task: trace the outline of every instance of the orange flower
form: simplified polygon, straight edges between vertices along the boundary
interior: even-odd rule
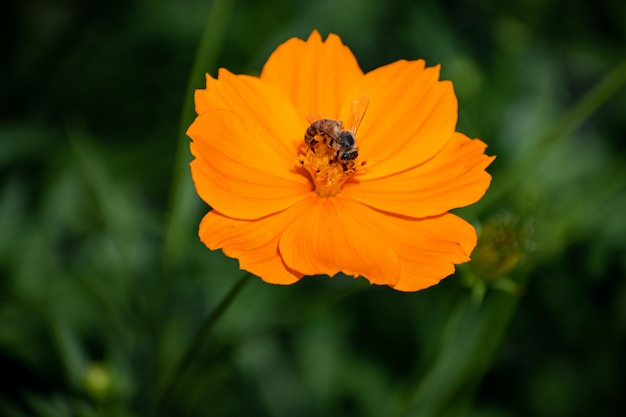
[[[344,273],[403,291],[416,291],[433,285],[454,272],[454,264],[467,262],[477,240],[473,226],[448,211],[474,203],[484,195],[492,177],[484,170],[494,158],[484,155],[486,144],[456,132],[457,102],[451,81],[439,81],[439,67],[425,68],[425,61],[398,61],[364,74],[350,50],[332,33],[324,42],[315,30],[306,42],[294,37],[278,47],[268,60],[259,77],[236,75],[220,68],[217,80],[208,75],[206,89],[195,92],[197,117],[188,130],[193,157],[191,172],[199,196],[213,208],[200,223],[199,236],[210,250],[222,249],[227,256],[239,259],[240,267],[272,284],[292,284],[307,275]],[[357,133],[344,140],[338,137],[340,130],[352,131]],[[341,120],[342,128],[334,130],[324,125],[338,125]]]

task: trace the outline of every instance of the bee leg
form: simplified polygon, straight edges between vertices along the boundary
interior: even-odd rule
[[[315,148],[316,150],[316,146],[319,142],[317,140],[313,139],[309,140],[305,140],[305,141],[309,148],[313,153],[316,153]]]

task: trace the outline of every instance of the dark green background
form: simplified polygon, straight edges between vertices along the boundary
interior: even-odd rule
[[[163,250],[181,113],[194,56],[213,3],[205,1],[127,1],[13,0],[1,7],[2,48],[0,73],[0,416],[144,416],[152,409],[158,388],[206,315],[212,311],[238,278],[237,263],[207,249],[197,240],[197,225],[207,208],[195,196],[176,226],[176,240]],[[510,278],[526,283],[501,344],[480,383],[462,388],[475,399],[467,414],[476,417],[621,415],[626,375],[626,94],[618,90],[574,131],[548,146],[550,131],[579,99],[626,58],[626,3],[617,0],[587,1],[329,1],[227,1],[213,35],[220,39],[210,74],[219,66],[237,73],[258,73],[274,47],[292,36],[306,38],[312,29],[340,34],[366,71],[399,59],[425,58],[428,65],[442,64],[442,78],[453,80],[459,100],[459,131],[484,140],[497,159],[491,167],[495,197],[465,214],[476,223],[507,211],[535,229],[529,251]],[[255,278],[219,323],[163,416],[395,416],[437,357],[438,343],[456,302],[471,295],[457,275],[434,288],[410,295],[346,278],[308,278],[291,287],[270,286]],[[86,369],[101,365],[113,382],[99,394],[90,393],[85,382]],[[488,289],[485,301],[501,295],[500,290]],[[191,183],[183,165],[183,184]],[[191,80],[201,86],[202,73]]]

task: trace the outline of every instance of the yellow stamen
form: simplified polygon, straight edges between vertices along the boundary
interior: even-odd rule
[[[298,155],[298,163],[305,168],[309,172],[317,194],[322,197],[331,197],[339,193],[345,182],[355,175],[358,169],[364,165],[364,162],[346,161],[342,161],[337,158],[337,152],[322,142],[318,142],[314,147],[308,147],[304,149],[304,154]]]

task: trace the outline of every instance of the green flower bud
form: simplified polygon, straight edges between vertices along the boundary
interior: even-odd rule
[[[109,397],[113,389],[113,378],[110,369],[103,363],[96,362],[88,365],[85,372],[84,379],[85,389],[90,396],[97,401],[102,401],[108,397]]]
[[[473,274],[480,279],[488,283],[504,278],[516,268],[532,249],[532,227],[530,222],[524,222],[513,213],[505,212],[492,217],[479,228],[479,236],[477,246],[472,254],[471,266]]]

